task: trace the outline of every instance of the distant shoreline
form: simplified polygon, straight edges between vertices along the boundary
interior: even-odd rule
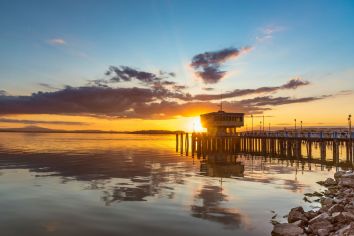
[[[10,130],[3,129],[2,131],[0,128],[0,133],[76,133],[99,134],[169,134],[184,133],[184,131],[175,131],[155,130],[151,130],[143,131],[145,130],[139,131],[93,131],[87,130],[79,131],[75,131],[55,130],[47,130],[49,131],[43,130],[14,130],[8,129]]]

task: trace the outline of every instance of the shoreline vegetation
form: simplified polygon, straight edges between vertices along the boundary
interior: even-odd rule
[[[323,192],[306,193],[304,199],[305,201],[309,201],[313,199],[321,204],[320,209],[316,211],[312,210],[305,212],[301,206],[297,207],[291,209],[287,217],[288,223],[280,223],[273,221],[274,227],[272,232],[272,236],[310,236],[314,235],[325,236],[354,236],[354,170],[349,171],[339,171],[334,174],[334,178],[329,178],[324,181],[317,182],[317,183],[326,187],[328,189]]]

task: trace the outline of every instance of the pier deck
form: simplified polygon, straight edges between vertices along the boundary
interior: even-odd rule
[[[191,154],[192,156],[203,157],[210,153],[221,152],[226,152],[232,154],[247,154],[263,156],[269,156],[281,158],[300,159],[310,160],[313,162],[337,164],[344,164],[353,166],[354,160],[353,156],[354,148],[354,132],[350,136],[348,132],[282,132],[243,132],[230,134],[219,136],[212,136],[207,133],[180,133],[176,134],[176,150],[187,155]]]

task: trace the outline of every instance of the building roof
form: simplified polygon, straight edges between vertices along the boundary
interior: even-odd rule
[[[244,116],[244,113],[232,113],[223,111],[219,111],[217,112],[213,112],[202,114],[200,115],[202,116],[206,116],[221,115],[229,115],[227,116],[231,115],[240,116]]]

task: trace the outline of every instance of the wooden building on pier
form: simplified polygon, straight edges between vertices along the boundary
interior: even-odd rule
[[[236,128],[242,127],[244,124],[244,113],[230,113],[220,110],[222,111],[208,113],[200,115],[201,123],[203,127],[207,129],[208,135],[213,136],[222,136],[232,134],[236,134]]]

